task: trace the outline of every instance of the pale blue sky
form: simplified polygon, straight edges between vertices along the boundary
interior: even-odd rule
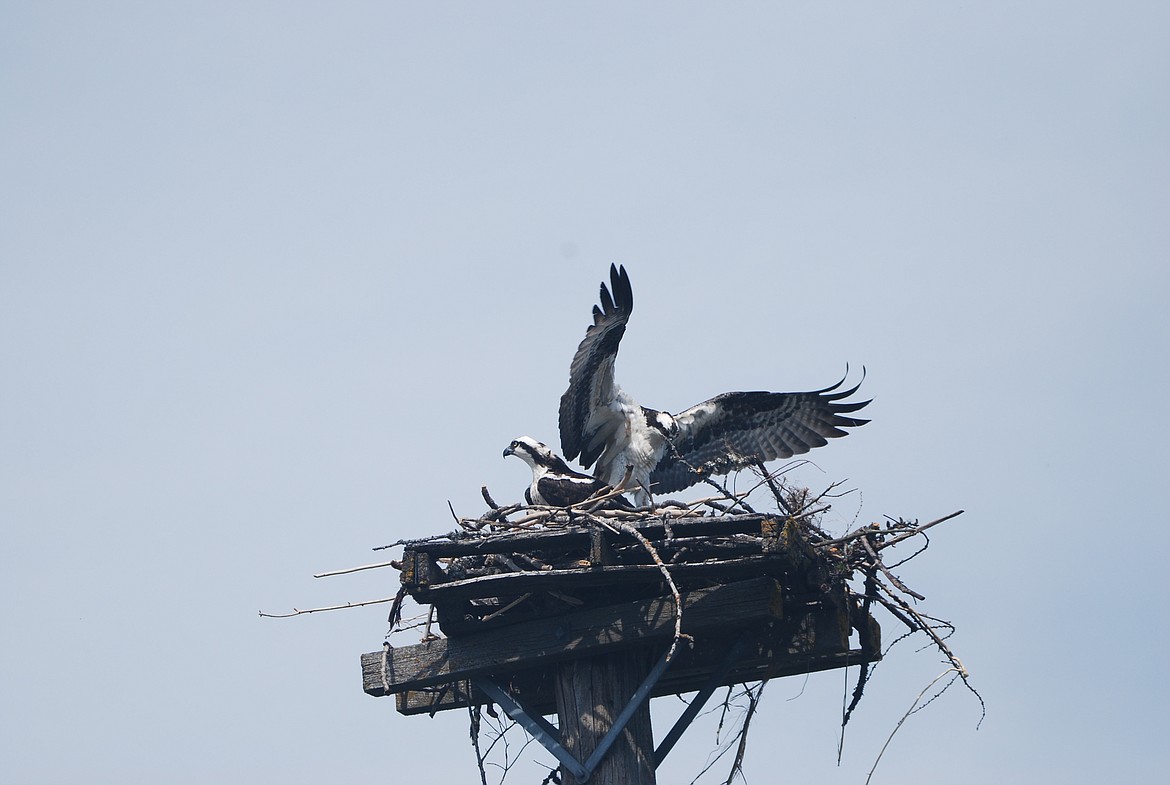
[[[620,383],[645,404],[675,411],[727,389],[811,390],[865,364],[872,424],[814,454],[808,484],[847,478],[861,493],[841,501],[826,521],[837,530],[888,515],[928,519],[966,508],[901,575],[928,598],[922,608],[958,623],[953,643],[989,704],[982,730],[977,702],[958,689],[906,723],[877,770],[879,784],[1148,782],[1166,773],[1167,629],[1159,557],[1170,547],[1163,490],[1169,429],[1156,401],[1169,384],[1170,10],[1161,3],[733,3],[1,3],[0,39],[0,515],[5,539],[0,572],[0,780],[25,783],[245,781],[286,785],[375,777],[475,781],[464,713],[407,719],[360,691],[359,654],[381,646],[386,607],[273,622],[255,613],[392,595],[398,575],[385,571],[314,582],[311,573],[368,562],[374,545],[450,529],[448,506],[476,515],[483,482],[501,499],[518,499],[529,476],[499,452],[520,433],[556,442],[556,404],[609,262],[626,264],[638,304],[617,365]],[[750,782],[861,783],[894,722],[941,668],[934,654],[903,648],[880,667],[835,764],[841,673],[770,684],[745,768]],[[660,774],[663,784],[684,782],[713,744],[709,727],[695,729]],[[539,782],[542,769],[526,761],[511,782]]]

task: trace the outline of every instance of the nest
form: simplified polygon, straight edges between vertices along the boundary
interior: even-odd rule
[[[788,596],[838,590],[848,598],[851,572],[848,549],[829,539],[817,525],[824,498],[811,499],[789,488],[782,498],[789,514],[759,513],[747,505],[746,498],[710,497],[687,503],[669,502],[648,509],[632,510],[610,507],[607,495],[566,508],[496,504],[484,488],[489,511],[478,518],[456,518],[460,529],[442,536],[402,542],[405,557],[399,564],[404,590],[420,603],[436,605],[442,630],[451,635],[561,613],[570,607],[590,606],[669,593],[675,601],[676,617],[681,617],[681,593],[766,575],[782,581]],[[675,646],[681,638],[681,618],[676,618]]]
[[[774,579],[791,618],[795,611],[831,611],[844,633],[829,647],[809,633],[806,647],[823,655],[819,663],[812,657],[739,670],[734,676],[746,680],[859,663],[863,667],[853,703],[860,699],[867,673],[866,665],[880,659],[880,630],[870,615],[875,604],[885,608],[911,632],[926,632],[962,679],[968,672],[944,641],[952,629],[948,623],[919,613],[913,602],[924,597],[905,584],[882,560],[885,550],[913,538],[926,539],[926,530],[960,513],[922,524],[895,518],[836,537],[821,528],[821,518],[841,492],[836,484],[817,495],[764,472],[758,487],[767,486],[776,510],[759,512],[748,503],[749,493],[735,494],[719,485],[720,494],[685,503],[668,502],[642,510],[612,509],[606,495],[566,508],[497,504],[484,487],[482,491],[489,510],[476,518],[454,516],[459,528],[444,535],[395,543],[404,548],[404,559],[390,563],[401,571],[402,584],[389,620],[402,628],[401,607],[406,595],[428,609],[423,641],[436,637],[434,621],[446,636],[466,636],[501,627],[637,600],[668,599],[674,622],[670,640],[671,656],[680,645],[693,649],[694,638],[684,632],[685,596],[754,579]],[[859,639],[860,649],[849,649],[849,636]],[[811,626],[831,626],[823,615]]]
[[[391,601],[391,633],[422,628],[421,643],[363,654],[363,689],[371,695],[395,695],[401,714],[429,713],[462,707],[470,711],[481,775],[485,758],[477,743],[483,710],[496,719],[490,700],[473,685],[475,674],[490,674],[539,714],[556,712],[551,686],[557,662],[635,644],[662,651],[672,664],[651,695],[691,693],[705,684],[756,684],[738,693],[748,708],[740,732],[728,741],[737,748],[733,772],[741,765],[747,728],[768,678],[847,666],[859,666],[856,685],[842,719],[843,728],[862,697],[873,666],[885,653],[873,611],[884,607],[905,630],[893,643],[917,633],[925,634],[949,664],[950,680],[928,698],[921,695],[915,705],[928,703],[959,678],[972,690],[966,669],[945,642],[954,628],[949,622],[921,613],[915,603],[925,598],[891,571],[927,550],[927,530],[959,515],[960,511],[929,522],[889,518],[836,537],[822,528],[822,516],[842,493],[836,484],[817,495],[759,467],[760,480],[751,491],[767,488],[770,510],[755,510],[747,497],[711,482],[718,494],[686,503],[669,501],[643,510],[615,509],[610,501],[617,491],[565,508],[497,504],[483,488],[487,511],[476,517],[454,516],[458,528],[442,535],[399,541],[381,548],[403,547],[402,559],[327,573],[318,577],[383,567],[399,569],[401,588],[392,598],[296,611],[292,615]],[[883,560],[892,547],[913,541],[918,548],[892,565]],[[423,608],[421,614],[403,618],[407,596]],[[513,726],[497,718],[492,746]],[[518,651],[516,639],[528,641],[528,651]],[[563,647],[540,638],[563,638]]]

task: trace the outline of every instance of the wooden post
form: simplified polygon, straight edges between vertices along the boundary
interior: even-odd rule
[[[649,652],[642,647],[568,661],[558,668],[556,695],[561,744],[580,761],[587,760],[650,670]],[[655,785],[654,752],[649,700],[645,700],[593,773],[588,785]],[[577,785],[576,779],[562,767],[561,777],[563,785]]]

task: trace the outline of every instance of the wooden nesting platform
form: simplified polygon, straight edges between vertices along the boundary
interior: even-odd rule
[[[616,527],[589,515],[538,529],[417,542],[405,547],[400,576],[405,588],[418,603],[433,605],[445,637],[361,655],[364,691],[373,696],[395,694],[399,713],[426,713],[492,702],[469,681],[488,675],[537,714],[556,713],[554,686],[557,666],[564,661],[638,647],[665,653],[675,635],[676,602],[662,570],[667,569],[682,598],[681,631],[687,635],[651,695],[691,693],[711,683],[732,684],[873,662],[880,658],[880,628],[848,587],[845,560],[833,546],[813,544],[801,524],[771,515],[698,516],[672,519],[650,514],[624,518]],[[660,566],[631,528],[647,540],[662,561]]]

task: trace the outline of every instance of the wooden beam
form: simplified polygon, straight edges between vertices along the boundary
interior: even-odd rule
[[[406,550],[403,555],[400,579],[402,583],[411,587],[424,587],[444,581],[446,577],[433,555],[422,551],[414,551]]]
[[[382,650],[362,655],[363,690],[375,696],[391,693],[423,688],[488,674],[497,676],[532,667],[541,662],[590,655],[670,638],[674,631],[674,602],[669,596],[583,611],[395,649],[384,657]],[[724,628],[778,620],[783,617],[783,602],[780,585],[771,578],[757,578],[690,592],[683,599],[683,631],[692,633],[713,628]]]
[[[567,591],[583,587],[619,585],[625,583],[655,583],[663,581],[660,569],[654,564],[638,564],[499,573],[449,581],[424,587],[412,587],[411,594],[420,603],[440,602],[479,597],[517,595],[529,591],[548,589]],[[717,576],[721,579],[785,573],[793,568],[793,561],[785,552],[755,556],[670,565],[671,576],[676,580],[707,576]]]
[[[562,528],[510,533],[500,533],[484,536],[447,540],[421,541],[406,543],[405,550],[429,553],[435,557],[451,557],[495,553],[525,553],[549,549],[554,550],[566,547],[588,547],[590,532],[596,529],[595,525],[578,524]],[[682,518],[671,521],[670,528],[675,536],[684,537],[709,535],[720,536],[750,532],[759,533],[765,521],[784,523],[785,518],[764,514],[737,515]],[[642,523],[629,521],[639,532],[652,541],[661,540],[665,535],[665,528],[661,522]],[[632,536],[617,534],[616,540],[634,542]]]
[[[720,684],[728,685],[809,673],[880,660],[880,643],[874,648],[849,649],[848,636],[841,633],[842,615],[849,612],[832,604],[793,612],[781,622],[761,625],[746,631],[748,638],[735,665]],[[703,686],[734,644],[737,636],[724,630],[716,630],[710,633],[696,635],[695,645],[691,649],[680,648],[675,661],[651,693],[653,697],[692,692]],[[469,704],[482,705],[491,701],[477,691],[468,692],[465,682],[457,682],[450,687],[407,691],[397,695],[397,711],[409,715],[465,707]],[[508,689],[538,714],[556,713],[554,686],[557,676],[556,665],[542,665],[508,676]],[[873,617],[867,617],[873,642],[880,640],[880,630]]]

